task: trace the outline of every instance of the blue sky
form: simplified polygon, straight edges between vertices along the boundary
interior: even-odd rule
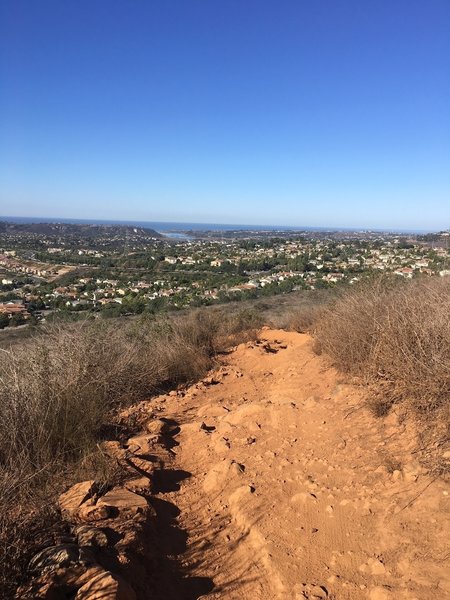
[[[9,215],[298,225],[437,229],[450,227],[450,2],[446,0],[157,0],[0,0],[0,214]]]

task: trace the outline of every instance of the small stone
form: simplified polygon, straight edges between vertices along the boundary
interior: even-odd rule
[[[205,385],[209,386],[216,385],[220,383],[220,380],[217,378],[211,375],[203,379],[202,381]]]
[[[208,433],[214,432],[213,431],[217,428],[214,426],[209,426],[202,422],[200,426],[200,429]]]
[[[401,471],[396,469],[392,472],[392,476],[391,477],[392,481],[397,481],[402,478],[402,473]]]
[[[231,470],[237,474],[242,474],[245,470],[245,466],[236,462],[233,461],[230,466]]]
[[[380,575],[385,573],[386,569],[384,565],[380,560],[372,558],[368,560],[368,564],[371,572],[374,575]]]

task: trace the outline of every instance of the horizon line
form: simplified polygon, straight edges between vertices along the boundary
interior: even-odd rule
[[[59,223],[82,222],[88,224],[110,224],[135,225],[138,223],[185,226],[193,225],[200,226],[211,226],[236,227],[240,229],[248,227],[249,232],[252,227],[260,229],[266,228],[275,230],[300,231],[314,230],[331,231],[350,231],[354,232],[363,231],[394,233],[437,233],[446,229],[426,229],[367,226],[329,226],[307,225],[289,225],[271,224],[241,223],[178,221],[151,221],[140,219],[116,219],[94,218],[34,216],[0,215],[0,221],[7,222],[16,222],[24,219],[32,223]]]

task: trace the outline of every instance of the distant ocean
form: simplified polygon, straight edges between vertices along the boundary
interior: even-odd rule
[[[83,219],[39,217],[17,217],[11,216],[7,217],[0,216],[0,221],[7,221],[17,223],[57,223],[80,224],[117,225],[126,225],[153,229],[160,232],[209,231],[274,231],[331,231],[331,228],[317,227],[304,227],[257,225],[231,224],[195,223],[165,222],[152,222],[132,220]]]
[[[409,233],[423,233],[423,231],[413,230],[408,230],[368,228],[352,228],[293,226],[233,224],[193,223],[167,222],[152,222],[133,220],[82,219],[41,217],[28,217],[0,216],[0,221],[6,221],[16,223],[57,223],[80,224],[117,225],[125,225],[153,229],[158,232],[163,233],[171,233],[191,231],[278,231],[314,231],[318,232],[337,231],[345,231],[350,232],[367,231]]]

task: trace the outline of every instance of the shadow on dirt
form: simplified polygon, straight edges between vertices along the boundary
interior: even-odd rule
[[[191,577],[188,569],[182,566],[183,555],[186,551],[188,535],[186,531],[180,528],[177,519],[181,511],[172,503],[160,496],[172,492],[178,491],[184,481],[190,477],[191,473],[183,470],[164,468],[154,472],[152,484],[152,495],[148,500],[155,512],[154,526],[152,530],[155,546],[149,554],[155,556],[156,564],[148,566],[152,571],[152,581],[150,597],[154,600],[196,600],[214,589],[214,584],[212,579],[204,577]],[[172,420],[166,420],[166,426],[163,432],[164,444],[169,451],[178,444],[174,438],[180,431],[178,424]]]

